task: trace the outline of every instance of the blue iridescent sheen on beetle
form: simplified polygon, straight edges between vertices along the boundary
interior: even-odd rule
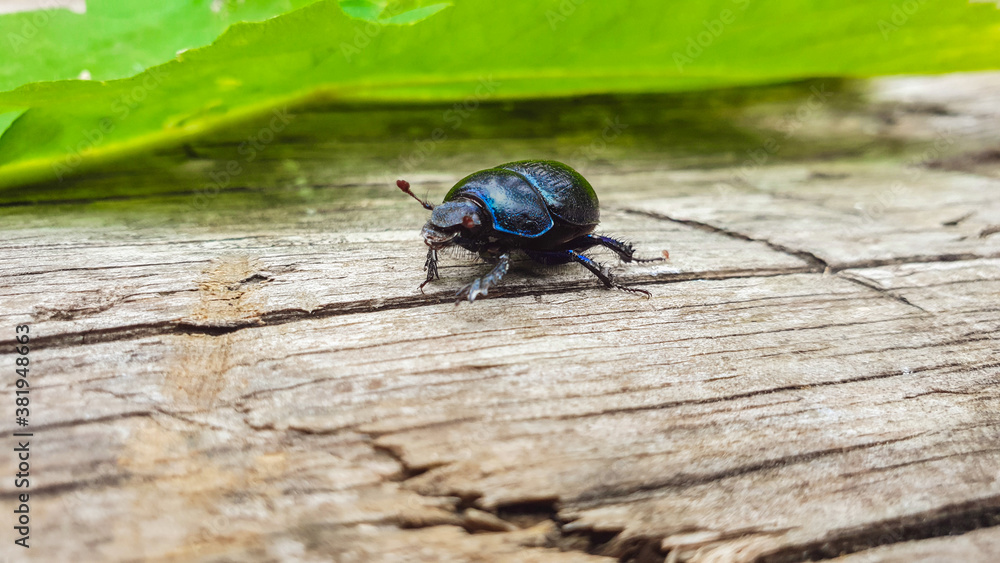
[[[497,284],[508,270],[512,252],[520,251],[537,262],[545,264],[580,263],[600,279],[606,287],[620,289],[649,296],[647,291],[622,285],[616,282],[608,270],[581,253],[595,246],[603,246],[612,250],[625,262],[649,262],[634,258],[631,244],[608,237],[592,234],[599,222],[600,208],[596,193],[587,180],[566,164],[546,160],[526,160],[508,163],[472,174],[458,182],[446,195],[443,203],[436,206],[419,199],[404,180],[397,181],[397,186],[433,212],[421,233],[429,249],[425,266],[427,277],[420,288],[437,277],[438,251],[453,244],[467,249],[496,265],[489,273],[462,288],[457,294],[458,299],[473,301],[480,295],[487,295],[489,288]]]

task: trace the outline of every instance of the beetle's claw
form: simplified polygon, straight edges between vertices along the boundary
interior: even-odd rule
[[[651,294],[649,291],[637,288],[621,285],[616,283],[612,285],[617,289],[622,290],[628,292],[635,293],[643,295],[647,299],[651,299]]]
[[[471,302],[473,302],[479,295],[486,296],[488,295],[489,283],[482,278],[477,278],[471,283],[465,286],[456,293],[457,298],[456,302],[460,302],[464,298]]]
[[[608,287],[613,288],[632,293],[642,294],[647,299],[651,298],[651,293],[646,290],[632,287],[621,284],[616,281],[616,277],[609,274],[608,275]],[[605,272],[608,269],[604,268]]]
[[[424,282],[420,284],[418,289],[420,290],[423,295],[424,292],[423,287],[435,279],[439,279],[440,277],[438,273],[438,259],[437,250],[433,249],[428,249],[428,252],[424,267],[427,272],[427,276]]]

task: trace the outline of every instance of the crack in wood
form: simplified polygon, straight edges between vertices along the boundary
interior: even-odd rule
[[[825,272],[829,269],[828,263],[809,251],[793,249],[762,238],[758,238],[730,229],[709,224],[704,222],[688,219],[679,219],[660,213],[630,208],[621,208],[624,212],[685,225],[707,232],[718,234],[739,240],[761,243],[778,252],[795,257],[807,263],[817,272]]]
[[[309,311],[301,309],[284,309],[265,312],[253,322],[236,320],[226,325],[196,324],[186,320],[174,320],[47,335],[36,338],[35,343],[51,348],[61,348],[175,334],[218,336],[229,334],[240,330],[285,324],[303,320],[325,318],[378,311],[406,309],[453,302],[449,292],[417,296],[355,301],[320,307]],[[918,256],[889,260],[869,261],[847,264],[835,269],[816,266],[804,266],[799,268],[698,272],[653,276],[628,281],[633,285],[656,285],[694,281],[721,281],[735,279],[775,277],[798,274],[839,272],[845,270],[914,263],[943,262],[1000,258],[1000,253],[995,255],[950,254],[934,256]],[[499,299],[558,294],[579,290],[582,286],[579,282],[568,282],[543,288],[511,288],[493,297]],[[13,340],[1,340],[0,346],[13,344]],[[882,293],[884,297],[900,300],[894,296]],[[911,303],[903,303],[927,312]]]
[[[703,399],[680,400],[641,406],[613,409],[569,415],[528,417],[517,419],[521,421],[554,420],[569,420],[605,416],[603,415],[629,413],[720,403],[802,389],[802,384],[778,387]],[[941,370],[948,368],[962,368],[964,364],[954,363],[915,367],[906,372],[898,371],[884,372],[872,375],[809,384],[809,388],[841,385],[897,377],[904,377],[923,372]],[[474,417],[462,417],[407,426],[408,431],[434,429],[467,422],[475,422],[483,419]],[[375,431],[362,429],[363,425],[354,424],[325,430],[321,433],[334,433],[346,430],[358,431],[376,440],[383,437],[397,434],[396,430]],[[282,389],[259,390],[247,396],[258,397],[271,392],[286,390]],[[584,396],[590,398],[621,394],[620,390],[616,392]],[[229,406],[239,407],[248,398],[242,397]],[[536,401],[523,400],[510,402],[511,405],[528,404]],[[295,388],[315,383],[311,381],[288,387]],[[445,464],[439,464],[425,468],[422,472]],[[649,390],[654,388],[632,389],[632,391]],[[299,432],[309,433],[309,431],[295,428]],[[395,454],[394,450],[384,449],[388,453]],[[422,468],[411,468],[417,470]]]
[[[449,291],[434,294],[348,302],[325,306],[309,311],[301,309],[284,309],[265,312],[252,321],[236,319],[225,325],[198,324],[185,320],[174,320],[40,336],[34,340],[36,344],[50,348],[60,348],[175,334],[221,336],[245,329],[280,325],[303,320],[325,318],[378,311],[396,310],[454,302]],[[690,273],[667,276],[650,276],[646,279],[630,280],[631,285],[648,285],[701,280],[723,280],[756,277],[770,277],[812,272],[807,268],[791,268],[787,269],[742,270],[727,272]],[[580,289],[582,285],[576,281],[540,288],[534,287],[520,291],[515,288],[507,288],[506,292],[491,297],[500,299],[559,294]],[[13,344],[14,340],[2,340],[0,346]]]
[[[831,265],[811,252],[790,248],[762,238],[755,238],[737,231],[693,220],[677,219],[661,213],[629,208],[621,208],[622,211],[652,218],[690,226],[704,231],[718,234],[739,240],[762,243],[779,252],[799,258],[810,264],[812,272],[834,273],[852,269],[859,269],[921,263],[968,261],[1000,258],[1000,252],[979,254],[970,252],[899,256],[891,258],[862,260],[838,265]],[[986,236],[995,233],[990,231]]]
[[[759,471],[769,471],[830,456],[878,447],[913,439],[927,433],[922,432],[910,436],[827,449],[762,461],[707,475],[681,475],[630,489],[603,489],[592,493],[594,502],[588,504],[586,494],[569,500],[552,497],[518,500],[498,504],[492,508],[475,506],[482,494],[473,490],[459,494],[455,491],[433,495],[417,492],[424,496],[461,497],[455,508],[456,513],[474,508],[521,527],[543,520],[552,520],[558,533],[549,537],[547,547],[615,557],[622,561],[662,561],[667,554],[660,550],[663,537],[639,536],[618,540],[622,530],[589,530],[565,526],[570,522],[560,516],[559,504],[571,502],[575,508],[635,502],[665,489],[691,487]],[[902,527],[892,520],[888,525],[891,530],[899,530],[894,537],[898,541],[945,535],[959,529],[967,531],[1000,520],[1000,506],[983,511],[965,511],[934,521],[948,524],[947,528],[910,525],[908,519],[901,519]],[[891,542],[885,540],[861,542],[871,537],[850,533],[836,538],[836,550],[822,551],[830,546],[828,542],[787,547],[763,556],[759,561],[805,561],[820,555],[844,552],[845,547],[855,551]],[[402,469],[397,480],[403,482],[447,463],[423,467],[410,467],[399,447],[377,444],[376,448],[397,461]],[[463,526],[471,533],[478,529],[472,524]],[[843,382],[829,382],[821,385],[832,385]],[[901,375],[894,372],[888,376]],[[874,529],[884,529],[884,525]]]
[[[79,267],[64,268],[53,270],[4,273],[5,276],[15,277],[20,276],[45,275],[50,276],[65,272],[80,271],[87,272],[91,271],[112,270],[127,268],[146,268],[164,266],[172,266],[194,264],[209,263],[211,260],[192,260],[171,262],[155,263],[133,264],[122,264],[107,266]]]
[[[106,416],[90,418],[79,418],[69,419],[58,422],[46,424],[32,425],[32,429],[37,432],[54,430],[62,428],[78,428],[85,425],[98,424],[139,417],[151,417],[156,411],[154,408],[147,410],[128,411]]]
[[[127,482],[135,483],[137,478],[145,482],[151,482],[156,478],[138,476],[129,472],[118,474],[99,477],[101,478],[45,485],[32,485],[30,494],[41,497],[62,495],[73,492],[91,489],[101,489],[118,486]],[[21,492],[16,491],[0,491],[0,500],[16,499]]]
[[[611,414],[628,413],[673,408],[690,405],[703,405],[766,395],[795,390],[802,390],[804,385],[790,385],[781,387],[765,389],[749,392],[709,398],[667,402],[649,405],[611,409],[589,413],[568,415],[553,417],[538,417],[555,420],[569,420],[579,418],[586,418]],[[955,363],[932,366],[913,368],[907,373],[900,371],[884,372],[879,374],[808,384],[809,388],[838,385],[911,375],[915,373],[962,365]],[[441,422],[436,424],[447,424],[447,422]]]
[[[878,284],[859,275],[850,275],[842,271],[835,274],[839,277],[875,291],[880,295],[894,300],[903,304],[917,309],[926,314],[933,314],[925,309],[911,302],[903,296],[897,294],[878,285]]]
[[[830,559],[884,545],[963,534],[979,529],[1000,526],[1000,495],[988,498],[945,506],[938,509],[879,522],[861,527],[833,533],[819,541],[803,544],[786,546],[756,559],[756,563],[796,563]]]
[[[429,494],[413,489],[414,493],[427,497],[450,498],[456,499],[450,510],[460,519],[458,525],[471,534],[484,531],[499,532],[526,529],[549,520],[557,532],[547,538],[546,547],[557,548],[561,550],[577,550],[595,554],[599,551],[599,545],[611,540],[618,532],[613,533],[600,542],[588,541],[582,546],[574,538],[588,535],[577,532],[568,532],[563,527],[564,523],[558,516],[558,497],[527,499],[500,504],[494,507],[477,506],[477,501],[483,494],[473,491],[453,491],[446,494]],[[400,471],[390,477],[390,481],[404,483],[435,468],[445,466],[447,462],[416,467],[407,462],[399,447],[373,442],[372,446],[375,451],[385,454],[400,466]],[[391,522],[405,529],[411,529],[441,525],[437,521],[426,524]],[[370,440],[375,434],[368,434]]]
[[[559,516],[559,497],[553,496],[518,500],[499,504],[493,507],[478,506],[477,501],[482,495],[477,492],[450,492],[446,494],[428,494],[414,489],[417,494],[427,497],[452,498],[456,500],[451,509],[461,521],[456,524],[470,534],[482,532],[506,532],[531,528],[545,522],[552,523],[554,532],[547,535],[544,547],[567,551],[577,551],[599,556],[616,557],[620,561],[644,561],[646,556],[636,559],[639,554],[657,553],[658,539],[650,538],[645,541],[641,538],[632,538],[616,547],[614,555],[603,552],[622,531],[573,530],[566,528],[567,521]],[[410,466],[396,448],[379,444],[373,444],[375,450],[386,454],[400,465],[401,471],[390,479],[401,483],[423,474],[434,468],[448,465],[444,463],[419,468]],[[404,529],[414,529],[442,525],[438,521],[424,524],[404,523],[390,520],[385,523],[392,523]],[[664,557],[660,556],[649,561],[662,561]]]
[[[381,452],[393,460],[400,466],[400,470],[388,479],[391,481],[398,482],[404,482],[423,474],[434,468],[443,466],[448,464],[444,462],[421,466],[413,466],[406,461],[398,446],[382,444],[372,440],[373,436],[369,434],[368,438],[371,442],[372,448],[377,452]],[[452,496],[450,495],[436,495],[439,496]]]
[[[957,226],[966,220],[974,216],[977,212],[973,211],[964,214],[951,220],[945,221],[941,223],[942,226],[951,227]]]
[[[921,464],[934,462],[957,457],[970,456],[988,453],[1000,452],[1000,448],[965,451],[944,455],[934,456],[908,461],[906,462],[865,469],[865,471],[853,472],[846,472],[841,474],[841,477],[850,477],[866,475],[879,472],[890,471],[904,467]]]
[[[984,260],[1000,258],[1000,252],[979,254],[971,253],[952,253],[902,256],[885,259],[874,259],[848,263],[837,267],[831,267],[831,272],[838,272],[851,269],[861,269],[924,263],[970,261]]]
[[[575,508],[591,508],[611,504],[634,503],[651,497],[665,489],[685,489],[751,473],[773,470],[832,456],[878,447],[913,439],[926,433],[922,432],[911,436],[826,449],[768,459],[755,463],[730,468],[723,471],[705,474],[680,474],[664,479],[650,482],[634,487],[603,487],[582,493],[566,502],[572,502]]]
[[[476,491],[450,491],[445,494],[430,494],[414,489],[410,490],[424,497],[456,498],[451,510],[463,520],[458,524],[470,534],[482,531],[509,531],[517,529],[526,529],[547,521],[553,524],[555,532],[547,537],[545,547],[558,549],[562,551],[579,551],[594,555],[612,556],[601,552],[609,543],[618,536],[621,531],[569,530],[565,526],[568,522],[559,515],[559,497],[555,496],[528,498],[498,504],[492,507],[479,506],[477,502],[483,495]],[[417,467],[409,464],[398,446],[380,444],[373,440],[371,445],[376,451],[384,454],[400,465],[400,471],[389,480],[402,483],[436,468],[450,465],[448,462]],[[633,539],[619,549],[620,555],[615,555],[621,561],[633,561],[631,555],[649,550],[645,543],[658,543],[637,541]],[[417,525],[405,525],[410,529],[440,525],[439,523],[429,523],[425,526]],[[376,433],[367,433],[369,439],[375,439]],[[496,520],[483,522],[483,516]]]

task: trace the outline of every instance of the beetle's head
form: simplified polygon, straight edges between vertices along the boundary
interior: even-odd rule
[[[423,227],[421,233],[426,244],[433,249],[440,249],[453,244],[453,240],[464,232],[470,232],[481,226],[480,207],[470,199],[460,198],[436,206],[419,198],[411,191],[409,183],[404,180],[397,180],[397,186],[405,193],[411,196],[432,212],[431,218]]]
[[[480,207],[472,201],[464,198],[460,198],[453,201],[447,202],[434,207],[430,220],[423,227],[421,233],[426,244],[433,249],[439,249],[454,243],[452,241],[461,234],[470,232],[481,226]]]

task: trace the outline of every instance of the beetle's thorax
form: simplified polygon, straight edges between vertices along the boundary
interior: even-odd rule
[[[478,229],[482,225],[481,216],[481,208],[474,201],[464,198],[457,199],[435,206],[430,219],[423,227],[421,233],[426,244],[433,249],[439,249],[451,245],[456,237],[464,233],[470,233]]]

